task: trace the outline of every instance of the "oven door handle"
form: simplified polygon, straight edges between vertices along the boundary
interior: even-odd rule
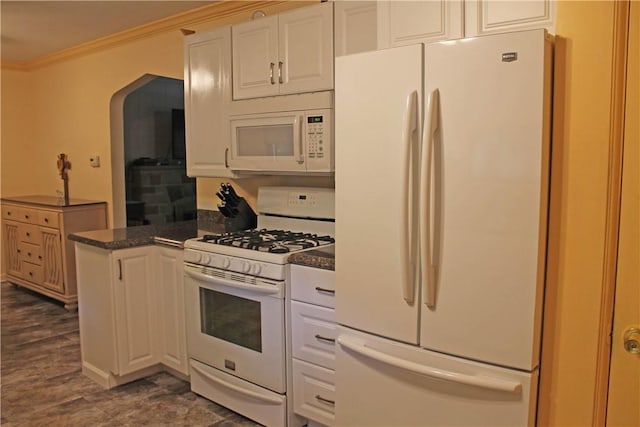
[[[236,392],[253,398],[264,402],[270,404],[278,405],[282,404],[282,400],[269,396],[263,395],[253,391],[245,389],[213,376],[191,363],[191,368],[211,381],[216,383],[224,387],[232,390]]]
[[[218,277],[209,276],[209,275],[194,271],[188,267],[185,267],[185,273],[195,279],[198,280],[213,284],[218,284],[234,288],[246,290],[256,293],[265,294],[276,294],[280,292],[277,286],[261,285],[256,285],[246,284]]]

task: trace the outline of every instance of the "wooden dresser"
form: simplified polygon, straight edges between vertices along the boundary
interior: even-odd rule
[[[72,199],[66,205],[60,205],[56,196],[18,196],[1,199],[3,253],[7,278],[9,282],[29,289],[63,302],[67,310],[77,310],[77,291],[74,244],[67,238],[70,233],[107,228],[106,202]]]

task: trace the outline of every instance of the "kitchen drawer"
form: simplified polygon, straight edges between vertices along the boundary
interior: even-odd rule
[[[294,357],[331,369],[335,369],[335,340],[337,336],[337,329],[335,321],[335,313],[333,309],[317,306],[295,301],[291,301],[292,325],[292,353]]]
[[[18,246],[20,254],[21,260],[24,261],[35,264],[40,265],[42,264],[42,250],[41,246],[31,243],[24,242],[20,242]]]
[[[41,234],[39,229],[37,225],[29,224],[23,224],[25,223],[19,225],[20,241],[25,242],[32,243],[37,245],[41,245]]]
[[[38,284],[42,283],[43,279],[43,270],[42,266],[34,264],[27,262],[22,262],[22,277],[25,279]]]
[[[334,425],[335,421],[335,375],[334,371],[295,359],[293,361],[293,402],[294,412],[309,419],[325,425]]]
[[[59,228],[59,214],[55,212],[47,211],[38,211],[37,219],[37,223],[42,226],[54,228]]]
[[[291,265],[291,299],[306,302],[327,307],[333,308],[335,303],[335,272],[331,270],[327,270],[297,265]]]

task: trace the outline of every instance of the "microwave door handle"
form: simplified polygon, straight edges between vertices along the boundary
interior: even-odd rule
[[[294,157],[298,164],[304,164],[303,135],[303,129],[304,123],[303,116],[296,116],[293,123],[294,127],[298,129],[297,136],[298,140],[296,145],[294,141]]]

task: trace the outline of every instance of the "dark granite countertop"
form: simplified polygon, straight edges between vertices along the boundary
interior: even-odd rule
[[[295,264],[305,266],[330,270],[335,270],[335,245],[330,245],[324,246],[320,249],[315,249],[307,251],[299,252],[293,254],[287,259],[291,264]]]
[[[105,249],[114,250],[156,244],[163,244],[182,248],[187,239],[198,237],[208,233],[221,233],[225,231],[225,224],[217,222],[217,218],[202,218],[199,211],[199,219],[195,220],[171,223],[145,225],[132,227],[81,232],[68,235],[70,240]]]
[[[89,205],[96,204],[104,204],[104,201],[96,201],[80,199],[70,199],[68,204],[60,203],[60,199],[56,196],[36,195],[29,195],[25,196],[2,197],[1,202],[7,202],[33,204],[45,207],[54,207],[58,208],[63,207],[68,207]]]

